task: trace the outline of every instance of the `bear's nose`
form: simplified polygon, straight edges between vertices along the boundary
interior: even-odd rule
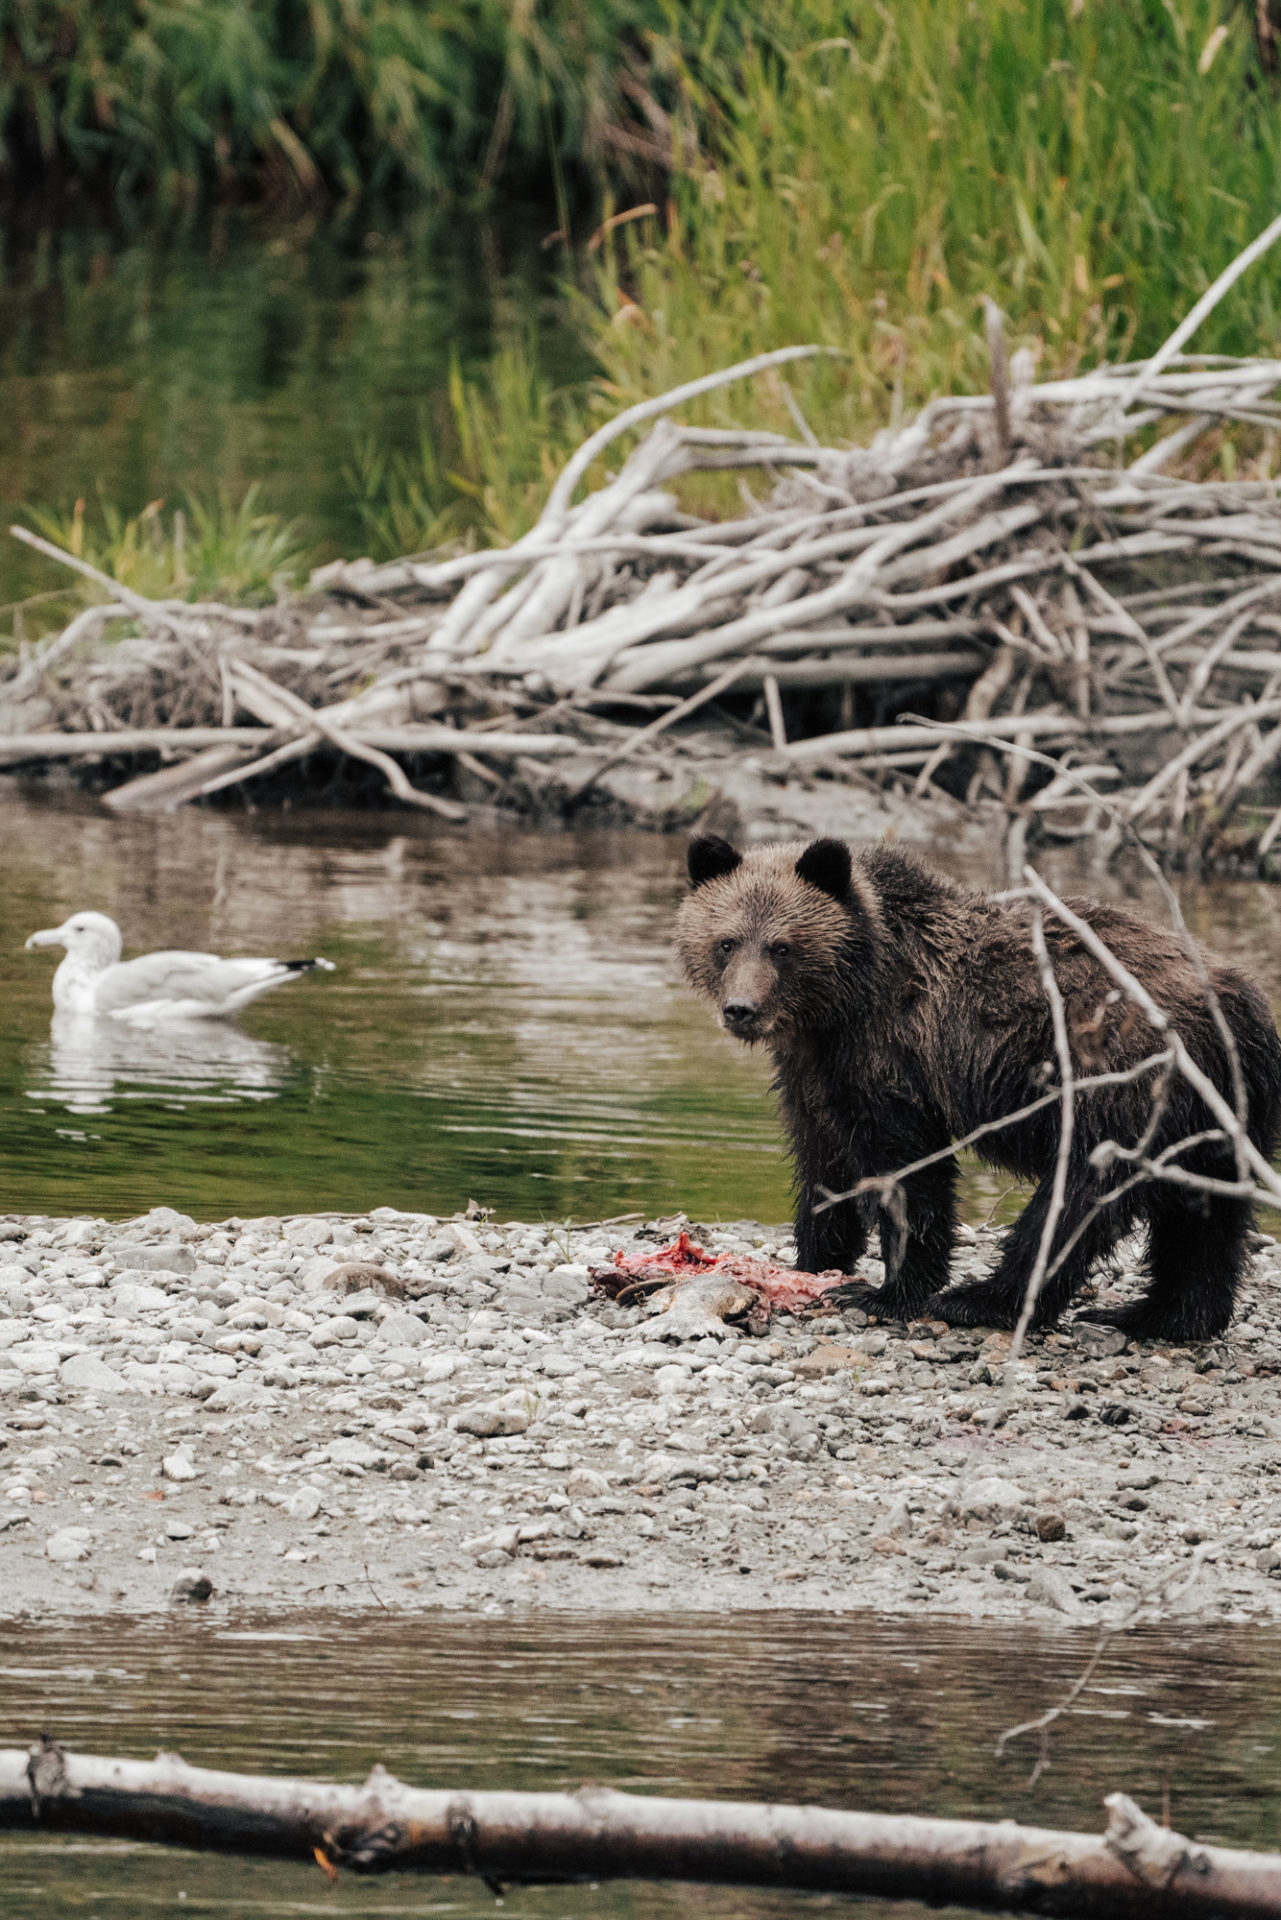
[[[731,1026],[740,1026],[749,1024],[757,1017],[759,1010],[755,1004],[741,999],[735,999],[724,1004],[723,1013],[726,1023]]]

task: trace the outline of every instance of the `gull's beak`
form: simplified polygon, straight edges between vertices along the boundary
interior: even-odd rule
[[[65,946],[64,927],[35,931],[24,943],[26,950],[59,946]]]

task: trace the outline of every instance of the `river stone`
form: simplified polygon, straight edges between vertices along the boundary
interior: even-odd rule
[[[189,1249],[175,1241],[155,1244],[127,1243],[111,1246],[110,1251],[119,1268],[145,1272],[162,1272],[183,1275],[193,1273],[196,1264],[195,1256]]]
[[[45,1547],[46,1556],[55,1562],[68,1563],[83,1561],[90,1556],[93,1536],[89,1529],[81,1527],[66,1527],[57,1531],[46,1540]]]
[[[344,1315],[358,1320],[371,1318],[380,1309],[384,1308],[386,1303],[382,1294],[369,1287],[350,1292],[343,1302]]]
[[[469,1407],[459,1416],[456,1423],[458,1431],[482,1438],[511,1436],[524,1433],[530,1425],[529,1411],[492,1406]]]
[[[964,1514],[982,1518],[994,1513],[1014,1510],[1027,1504],[1027,1496],[1015,1483],[997,1476],[990,1476],[975,1481],[963,1499],[962,1510]]]
[[[379,1297],[378,1304],[388,1294],[401,1295],[405,1291],[399,1278],[382,1265],[370,1262],[354,1261],[337,1266],[325,1284],[352,1294],[372,1289]]]
[[[1128,1344],[1126,1335],[1118,1328],[1078,1320],[1072,1327],[1072,1334],[1077,1344],[1091,1358],[1111,1357],[1123,1353]]]
[[[566,1485],[566,1492],[571,1500],[602,1498],[610,1493],[610,1483],[605,1475],[584,1466],[578,1466],[569,1475]]]
[[[515,1525],[506,1525],[485,1534],[467,1539],[462,1542],[462,1551],[476,1558],[480,1564],[490,1566],[501,1564],[503,1560],[515,1557],[519,1539],[519,1528]]]
[[[416,1346],[427,1339],[427,1331],[422,1321],[416,1315],[404,1313],[391,1313],[380,1324],[376,1337],[379,1342],[391,1346]]]
[[[442,1381],[452,1376],[457,1370],[458,1362],[453,1354],[437,1352],[424,1356],[420,1363],[420,1378],[427,1383]]]
[[[319,1491],[314,1486],[304,1486],[293,1494],[286,1503],[285,1510],[289,1518],[297,1522],[308,1522],[315,1519],[319,1514],[322,1502]]]
[[[178,1574],[170,1590],[169,1600],[176,1603],[200,1603],[208,1600],[213,1592],[213,1583],[207,1574],[199,1568],[184,1568]]]
[[[345,1315],[331,1317],[310,1335],[310,1343],[314,1349],[322,1349],[336,1344],[345,1343],[355,1340],[359,1334],[359,1326],[355,1319]]]
[[[92,1353],[81,1353],[72,1356],[63,1362],[59,1370],[62,1384],[77,1391],[111,1393],[130,1391],[130,1384],[117,1372]]]
[[[1025,1590],[1029,1602],[1045,1606],[1074,1617],[1078,1611],[1078,1602],[1067,1576],[1058,1569],[1051,1567],[1039,1567],[1033,1573]]]
[[[268,1399],[264,1389],[256,1382],[237,1379],[229,1379],[219,1384],[213,1393],[202,1402],[206,1411],[216,1413],[234,1411]]]
[[[286,1221],[283,1226],[283,1235],[292,1245],[313,1249],[330,1243],[333,1238],[333,1226],[327,1221],[308,1216],[302,1216]]]
[[[125,1316],[141,1312],[162,1311],[171,1305],[169,1297],[163,1290],[149,1284],[123,1279],[117,1281],[113,1288],[113,1306],[116,1313]]]

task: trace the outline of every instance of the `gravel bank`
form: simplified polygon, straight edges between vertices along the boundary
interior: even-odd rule
[[[1280,1248],[1263,1238],[1232,1337],[1197,1351],[1129,1346],[1112,1330],[1082,1327],[1031,1339],[1007,1418],[974,1459],[977,1425],[994,1403],[1008,1335],[954,1332],[936,1323],[875,1327],[858,1314],[775,1320],[764,1338],[663,1340],[664,1320],[591,1298],[587,1270],[622,1248],[666,1238],[681,1221],[562,1229],[393,1213],[197,1224],[166,1208],[130,1223],[12,1217],[0,1223],[0,1612],[140,1610],[188,1599],[295,1606],[882,1609],[1085,1623],[1122,1618],[1141,1592],[1202,1561],[1177,1611],[1202,1620],[1281,1618]],[[694,1232],[710,1246],[789,1257],[786,1231],[742,1223]],[[980,1232],[959,1249],[958,1272],[987,1265],[995,1236]]]

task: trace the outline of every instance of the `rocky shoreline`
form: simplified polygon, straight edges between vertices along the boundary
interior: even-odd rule
[[[1181,1588],[1172,1610],[1203,1622],[1281,1619],[1280,1248],[1263,1235],[1232,1334],[1200,1350],[1127,1345],[1118,1332],[1081,1325],[1030,1339],[1001,1425],[981,1437],[999,1393],[1008,1335],[874,1324],[859,1313],[775,1316],[764,1336],[673,1338],[678,1322],[593,1295],[589,1268],[670,1237],[683,1219],[561,1227],[393,1212],[201,1224],[164,1207],[130,1223],[9,1216],[0,1229],[0,1615],[149,1610],[185,1600],[220,1607],[692,1609],[871,1609],[1086,1624],[1129,1619],[1145,1595]],[[711,1248],[790,1258],[788,1231],[744,1222],[691,1230]],[[967,1230],[956,1271],[981,1271],[993,1257],[995,1235]]]

